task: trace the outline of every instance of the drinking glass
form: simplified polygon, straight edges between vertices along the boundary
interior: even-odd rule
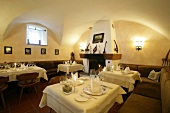
[[[100,75],[99,77],[101,84],[100,82],[101,86],[103,86],[104,78],[105,77]]]
[[[90,69],[90,77],[95,77],[96,73],[95,69]]]

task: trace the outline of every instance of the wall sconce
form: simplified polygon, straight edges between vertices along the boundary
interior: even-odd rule
[[[135,46],[137,51],[138,50],[139,51],[140,49],[141,51],[144,44],[144,41],[142,40],[136,40],[134,43]]]
[[[86,43],[80,43],[80,50],[83,52],[86,48]]]

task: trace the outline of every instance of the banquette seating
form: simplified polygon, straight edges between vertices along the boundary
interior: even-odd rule
[[[119,110],[118,113],[170,113],[170,73],[170,67],[148,66],[141,65],[125,64],[121,64],[126,67],[127,66],[131,68],[133,71],[133,69],[139,71],[141,74],[142,82],[138,83],[137,84],[134,90],[130,95],[122,106]],[[160,72],[160,78],[158,82],[156,81],[154,81],[148,78],[148,76],[152,70],[155,70],[155,72]]]

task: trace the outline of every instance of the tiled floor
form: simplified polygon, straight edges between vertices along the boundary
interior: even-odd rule
[[[4,93],[5,100],[6,102],[6,106],[7,106],[6,110],[3,109],[2,102],[0,98],[0,113],[49,113],[50,108],[46,106],[42,108],[39,108],[39,103],[41,99],[42,95],[42,92],[44,88],[48,85],[48,82],[44,80],[41,80],[41,83],[39,83],[38,92],[38,99],[37,96],[35,94],[34,90],[30,89],[25,89],[20,104],[19,103],[20,89],[21,88],[17,86],[17,82],[14,82],[10,83],[8,88]],[[117,113],[117,111],[121,106],[116,103],[110,110],[109,113]],[[51,113],[55,113],[52,109]]]

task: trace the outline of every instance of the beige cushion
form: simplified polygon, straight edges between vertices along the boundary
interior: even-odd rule
[[[161,70],[160,81],[162,80],[162,77],[165,72],[167,72],[165,68],[162,68]]]
[[[162,113],[170,113],[170,80],[166,80],[162,89],[161,100],[162,98]]]
[[[133,93],[141,95],[152,98],[156,99],[161,100],[161,92],[160,83],[159,82],[155,83],[143,82],[139,82],[141,83],[138,83],[133,92]]]
[[[149,73],[148,78],[154,81],[158,82],[161,72],[156,72],[153,70]]]
[[[152,83],[156,84],[154,83],[158,84],[158,82],[148,79],[150,78],[145,77],[141,77],[142,81],[143,82],[147,82]]]

